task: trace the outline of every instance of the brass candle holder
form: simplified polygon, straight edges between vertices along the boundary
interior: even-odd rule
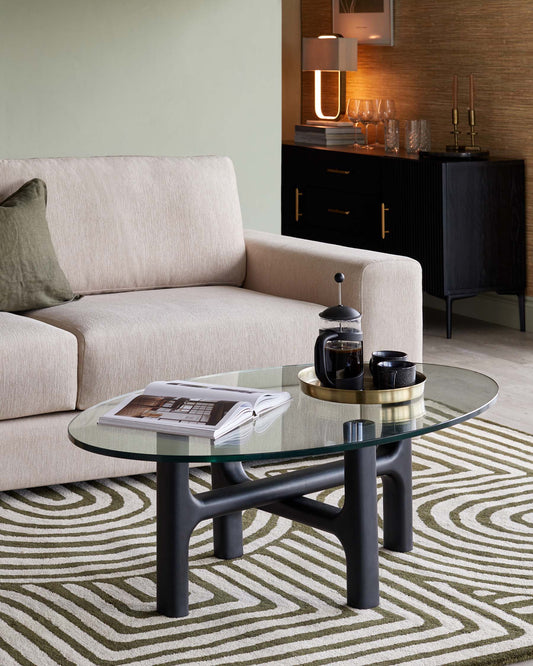
[[[475,130],[475,110],[472,108],[468,108],[468,116],[470,128],[470,132],[469,133],[471,141],[470,144],[466,149],[470,152],[477,152],[482,150],[477,144],[476,146],[475,137],[477,133]]]
[[[458,160],[479,160],[488,159],[489,152],[480,148],[476,143],[476,136],[475,125],[476,127],[474,104],[475,91],[474,86],[474,75],[470,73],[469,80],[469,97],[468,120],[470,128],[470,132],[466,133],[470,136],[470,145],[459,145],[459,136],[461,132],[458,127],[459,123],[458,100],[458,76],[454,74],[452,81],[452,122],[453,128],[450,133],[453,135],[453,143],[446,146],[446,152],[419,151],[419,158],[424,159],[432,159],[449,161]]]
[[[459,117],[458,110],[455,106],[452,110],[452,121],[453,129],[450,133],[454,136],[454,143],[446,146],[446,151],[451,152],[464,152],[464,146],[459,146],[459,134],[461,133],[458,128]]]
[[[489,152],[481,149],[476,143],[476,137],[477,133],[475,130],[475,111],[472,107],[468,109],[468,119],[470,130],[467,134],[470,136],[470,145],[459,145],[459,136],[461,133],[458,127],[458,108],[452,108],[452,121],[453,129],[450,133],[454,136],[454,143],[446,146],[446,153],[439,154],[442,158],[447,153],[452,160],[452,154],[454,159],[488,159]]]

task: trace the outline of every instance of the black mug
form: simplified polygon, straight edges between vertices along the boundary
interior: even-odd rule
[[[375,382],[378,389],[390,389],[401,388],[411,386],[416,383],[416,363],[402,360],[394,360],[392,361],[381,361],[375,365]]]
[[[407,353],[401,351],[383,350],[373,352],[369,362],[369,369],[375,381],[375,368],[376,364],[382,361],[392,361],[399,360],[406,361],[408,356]]]

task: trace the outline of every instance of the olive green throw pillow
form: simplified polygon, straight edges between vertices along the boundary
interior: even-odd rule
[[[58,262],[51,239],[46,218],[46,206],[47,194],[46,185],[41,179],[32,179],[0,204],[0,310],[14,312],[47,307],[74,299],[74,295]]]

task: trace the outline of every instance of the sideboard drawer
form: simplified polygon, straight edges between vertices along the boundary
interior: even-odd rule
[[[368,193],[379,194],[381,187],[381,165],[379,160],[358,159],[357,153],[346,155],[315,151],[316,154],[305,160],[304,173],[305,182],[310,185],[362,194]]]
[[[378,200],[370,195],[355,194],[322,188],[311,188],[303,191],[300,223],[308,229],[315,228],[314,238],[348,246],[374,248],[379,245],[380,205]]]

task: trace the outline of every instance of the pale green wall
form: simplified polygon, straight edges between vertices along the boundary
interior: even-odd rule
[[[280,226],[281,59],[281,0],[0,0],[0,157],[69,156],[127,154],[158,155],[229,154],[236,166],[245,226],[279,232]]]

